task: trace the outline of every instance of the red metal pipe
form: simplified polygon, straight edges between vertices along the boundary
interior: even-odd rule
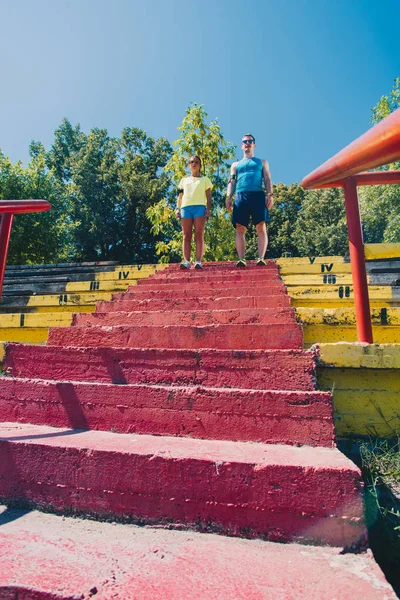
[[[14,214],[4,214],[1,216],[0,229],[0,300],[2,295],[2,290],[5,272],[6,262],[7,258],[8,248],[10,238],[13,219]]]
[[[40,199],[29,199],[27,200],[0,200],[0,214],[7,213],[19,214],[23,213],[38,212],[43,212],[49,210],[51,207],[50,203],[44,200]]]
[[[352,272],[357,330],[358,342],[373,343],[372,326],[370,312],[370,308],[366,268],[364,254],[364,248],[356,182],[354,178],[348,178],[344,185],[344,190],[348,230],[350,257],[352,268]]]
[[[302,186],[307,189],[319,187],[324,184],[344,179],[363,170],[371,169],[400,160],[400,108],[399,108],[315,170],[303,179]]]
[[[51,207],[50,203],[41,199],[27,199],[22,200],[0,200],[0,213],[1,217],[0,230],[0,301],[2,294],[2,289],[4,280],[7,257],[13,219],[14,214],[37,212],[41,212],[49,210]]]
[[[390,170],[388,171],[362,172],[352,176],[358,186],[383,185],[400,183],[400,170]],[[344,187],[346,179],[342,179],[334,182],[315,186],[318,188],[335,188]]]

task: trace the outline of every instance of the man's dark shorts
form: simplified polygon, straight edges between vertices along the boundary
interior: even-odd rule
[[[236,228],[236,224],[240,224],[248,228],[250,217],[251,216],[253,224],[256,225],[264,221],[268,223],[270,222],[269,212],[265,205],[265,196],[264,192],[258,191],[245,192],[237,193],[234,201],[232,217],[232,223]]]

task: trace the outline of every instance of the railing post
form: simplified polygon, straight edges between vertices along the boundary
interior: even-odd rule
[[[344,192],[348,230],[349,244],[353,283],[358,342],[373,343],[372,328],[366,268],[365,261],[361,221],[359,209],[357,186],[355,179],[351,177],[344,182]]]
[[[0,229],[0,301],[2,296],[2,290],[5,272],[8,249],[11,232],[12,224],[14,215],[10,213],[5,213],[1,216]]]

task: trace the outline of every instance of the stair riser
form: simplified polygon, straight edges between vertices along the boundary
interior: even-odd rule
[[[277,271],[269,271],[261,274],[254,272],[247,274],[230,274],[224,275],[215,273],[214,275],[206,274],[198,275],[194,273],[190,274],[158,274],[145,279],[138,280],[137,285],[141,287],[158,284],[162,285],[173,284],[193,285],[194,288],[200,285],[222,284],[228,287],[230,282],[233,286],[238,283],[243,284],[247,282],[247,286],[253,283],[261,285],[271,282],[281,282],[281,279]]]
[[[9,370],[13,376],[60,380],[89,381],[138,384],[197,385],[216,387],[278,390],[313,390],[315,386],[315,366],[311,355],[304,351],[260,352],[166,350],[102,348],[78,348],[74,349],[46,346],[28,346],[8,344],[4,370]]]
[[[92,429],[125,433],[134,433],[224,440],[311,445],[333,447],[334,436],[330,393],[272,392],[204,389],[172,388],[168,387],[93,385],[66,382],[54,383],[6,378],[1,378],[0,383],[0,411],[3,421],[28,423],[78,429]]]
[[[75,315],[73,323],[74,326],[85,326],[90,325],[105,326],[128,325],[165,326],[177,325],[184,326],[197,326],[227,324],[233,324],[237,325],[250,324],[291,323],[295,323],[294,309],[278,309],[274,310],[266,309],[250,310],[244,309],[242,310],[200,311],[170,311],[146,312],[142,311],[130,312],[114,312],[89,314],[81,313]]]
[[[259,537],[283,542],[296,541],[319,543],[340,546],[356,543],[365,532],[362,524],[363,512],[359,478],[352,471],[333,469],[306,469],[294,466],[260,466],[243,463],[219,463],[212,460],[184,458],[177,459],[154,455],[128,454],[89,449],[67,448],[40,444],[40,440],[33,444],[0,442],[0,498],[6,503],[26,503],[66,513],[73,512],[109,519],[126,519],[154,524],[165,524],[171,522],[197,529],[205,529],[243,537]]]
[[[136,298],[152,298],[156,297],[174,298],[177,296],[186,298],[195,297],[227,297],[250,296],[257,297],[269,295],[286,295],[286,290],[282,283],[272,283],[264,286],[247,286],[237,285],[234,287],[221,287],[221,284],[217,287],[201,286],[198,287],[177,285],[173,284],[145,286],[141,287],[137,286],[129,286],[127,292],[119,292],[120,296],[130,296],[131,294]]]
[[[282,323],[265,325],[224,325],[197,327],[171,327],[121,326],[117,327],[53,328],[49,331],[48,343],[57,346],[71,346],[98,347],[103,346],[153,348],[181,348],[196,349],[207,348],[240,350],[265,349],[302,348],[303,340],[301,327],[297,324]]]
[[[178,310],[221,310],[229,308],[235,309],[256,308],[284,308],[290,306],[290,298],[287,296],[281,296],[241,297],[215,297],[168,298],[138,299],[132,294],[113,294],[113,302],[98,302],[96,306],[96,312],[125,311],[148,311],[165,310],[169,311]]]

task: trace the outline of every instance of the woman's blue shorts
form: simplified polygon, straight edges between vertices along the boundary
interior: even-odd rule
[[[180,209],[180,215],[181,219],[185,218],[192,219],[192,220],[198,217],[205,217],[206,211],[206,206],[202,205],[191,205]]]

